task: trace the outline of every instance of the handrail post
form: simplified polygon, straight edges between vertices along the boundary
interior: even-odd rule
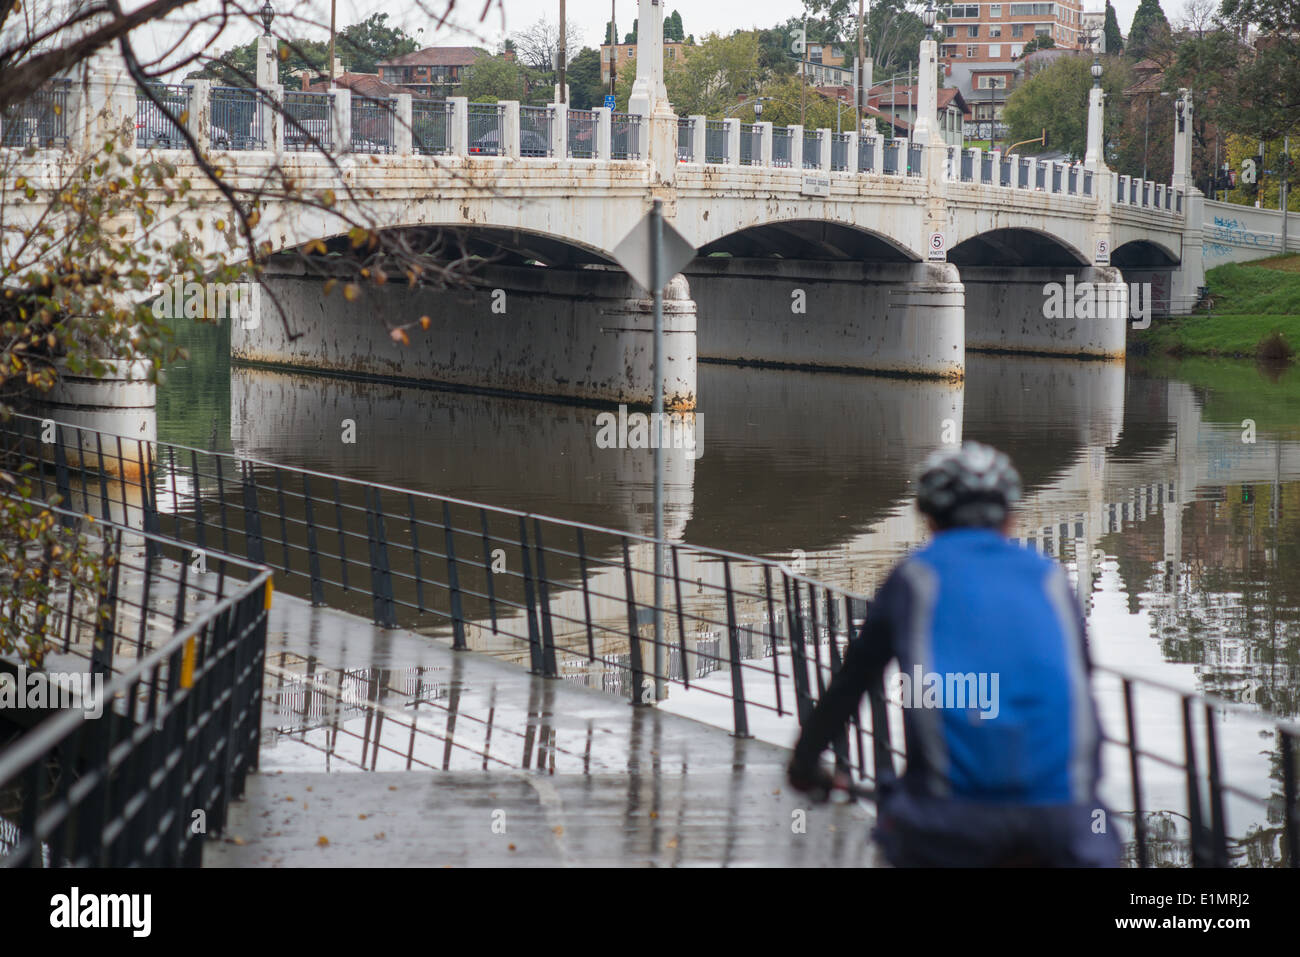
[[[612,112],[609,108],[602,106],[594,110],[596,117],[596,138],[593,159],[608,161],[612,159]]]
[[[521,159],[520,105],[519,101],[501,101],[499,105],[503,106],[501,156],[515,160]]]
[[[331,118],[333,125],[332,134],[334,151],[340,155],[352,152],[351,90],[345,87],[340,87],[328,90],[331,100]]]
[[[468,99],[464,97],[448,97],[447,102],[451,105],[450,127],[448,136],[451,156],[467,157],[469,150],[468,115]]]
[[[818,169],[828,173],[832,167],[832,144],[830,130],[826,128],[816,130],[818,149]]]
[[[553,157],[560,160],[568,159],[568,103],[556,103],[550,105],[553,112],[551,133],[552,137],[551,146]]]
[[[740,120],[737,116],[723,119],[724,132],[726,147],[725,165],[736,166],[740,165]]]
[[[692,151],[692,162],[702,165],[707,163],[707,130],[708,118],[703,115],[691,115]]]
[[[395,101],[394,134],[394,147],[396,155],[404,157],[413,155],[413,145],[412,126],[413,116],[412,95],[408,93],[396,94]]]

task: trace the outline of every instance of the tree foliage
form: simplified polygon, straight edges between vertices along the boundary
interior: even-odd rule
[[[1009,96],[1004,112],[1004,118],[1010,128],[1009,139],[1014,142],[1039,136],[1042,130],[1047,129],[1048,150],[1065,152],[1081,160],[1086,152],[1088,99],[1092,85],[1091,60],[1082,56],[1063,56],[1027,78]],[[1119,102],[1123,90],[1131,81],[1131,68],[1117,57],[1103,58],[1102,87],[1111,103]],[[1106,110],[1103,135],[1106,141],[1112,141],[1118,134],[1123,115],[1117,110]],[[1041,147],[1031,147],[1029,151],[1040,151]]]
[[[1113,5],[1107,0],[1103,30],[1104,34],[1104,52],[1110,55],[1118,55],[1123,52],[1124,43]]]
[[[1127,51],[1136,60],[1140,60],[1147,56],[1148,48],[1170,32],[1169,24],[1158,0],[1140,0],[1130,28]]]

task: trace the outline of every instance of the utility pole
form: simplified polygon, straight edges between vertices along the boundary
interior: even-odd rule
[[[801,92],[800,101],[800,126],[805,125],[805,113],[807,78],[807,60],[808,56],[807,43],[807,21],[805,16],[803,23],[800,57]],[[802,143],[798,147],[802,150]]]
[[[333,89],[334,83],[335,45],[336,19],[336,0],[331,0],[330,42],[329,45],[329,61],[327,65],[327,75],[329,79],[327,85],[327,89]]]
[[[859,132],[861,132],[865,118],[866,94],[865,85],[865,63],[864,0],[859,0],[858,7],[858,20],[857,43],[858,48],[856,84],[857,88],[857,96],[856,101],[858,109],[857,123]]]
[[[611,0],[610,39],[610,82],[609,91],[611,95],[616,94],[617,72],[617,57],[618,49],[616,18],[616,0]]]
[[[1280,187],[1280,204],[1282,217],[1281,230],[1282,255],[1288,254],[1288,216],[1289,184],[1289,136],[1285,134],[1282,159],[1282,177]]]
[[[566,11],[565,0],[559,0],[559,31],[557,61],[558,102],[567,103],[565,70],[566,62]]]

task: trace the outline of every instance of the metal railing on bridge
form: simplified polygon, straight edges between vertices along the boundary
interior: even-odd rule
[[[0,114],[0,146],[33,148],[65,147],[68,143],[68,102],[72,81],[65,79],[54,79],[23,101],[5,108]]]
[[[137,90],[136,103],[136,146],[141,148],[180,149],[187,145],[177,121],[183,122],[189,116],[191,87],[177,84],[153,84],[148,91]],[[161,103],[161,109],[154,99]],[[150,91],[155,99],[149,96]]]
[[[453,104],[447,100],[418,98],[412,98],[412,145],[415,152],[424,155],[447,155],[452,153],[453,146],[451,134],[453,110]]]
[[[253,150],[266,150],[267,143],[262,105],[263,95],[258,90],[245,88],[212,86],[210,93],[210,142],[213,148],[236,151]]]
[[[783,717],[802,724],[843,661],[847,641],[868,610],[865,597],[803,576],[776,562],[673,542],[662,542],[663,562],[657,563],[653,538],[222,453],[110,435],[17,415],[0,430],[12,462],[34,466],[57,456],[43,437],[109,469],[115,484],[99,476],[79,484],[65,469],[52,478],[58,493],[97,509],[96,496],[118,503],[126,519],[170,540],[221,551],[276,570],[278,588],[320,604],[367,614],[380,625],[411,627],[463,649],[500,646],[504,638],[526,649],[531,672],[548,677],[566,676],[571,664],[604,670],[602,686],[648,705],[667,692],[726,704],[733,733],[748,736],[754,716]],[[1198,865],[1229,865],[1249,847],[1253,863],[1300,865],[1300,820],[1296,768],[1300,728],[1233,704],[1095,666],[1093,691],[1121,709],[1123,730],[1103,737],[1113,793],[1128,806],[1114,813],[1127,832],[1129,861],[1139,867],[1163,863],[1171,850]],[[832,748],[837,765],[878,790],[891,787],[907,757],[899,720],[903,708],[879,686]],[[1272,778],[1235,781],[1220,760],[1217,716],[1227,708],[1256,723],[1276,747]],[[1152,715],[1156,727],[1177,727],[1182,737],[1171,750],[1141,733],[1138,714]],[[1162,824],[1171,813],[1187,821],[1186,834],[1170,836]],[[1255,819],[1233,831],[1229,810]],[[109,449],[108,457],[84,456],[85,449]],[[1184,801],[1175,808],[1169,795],[1181,787]],[[133,472],[131,461],[155,464]]]
[[[790,168],[793,164],[793,131],[788,127],[774,127],[772,131],[772,166],[782,168]]]
[[[679,162],[694,162],[694,130],[695,122],[693,118],[687,117],[679,117],[677,124],[677,158]]]
[[[567,155],[572,158],[593,159],[597,157],[597,140],[598,124],[596,111],[586,110],[568,110],[567,115]]]
[[[111,521],[47,505],[70,548],[75,540],[101,554],[103,576],[89,597],[64,584],[51,609],[9,609],[9,613],[30,613],[50,646],[42,666],[29,671],[66,687],[79,677],[84,689],[93,677],[102,683],[100,693],[49,703],[27,729],[0,749],[0,866],[198,866],[207,836],[223,833],[229,801],[243,794],[245,776],[258,768],[267,616],[271,594],[270,573],[229,555],[188,546]],[[55,446],[57,481],[69,487],[77,481],[100,486],[105,516],[117,512],[101,469],[91,476]],[[194,830],[195,811],[204,813],[204,829]],[[22,712],[0,710],[6,724]]]
[[[469,142],[468,151],[471,155],[484,155],[497,156],[504,154],[504,128],[506,108],[499,104],[479,104],[473,103],[468,105],[467,121]]]
[[[805,130],[803,134],[802,149],[802,168],[807,169],[816,169],[821,167],[820,146],[820,138],[816,131]]]
[[[553,134],[555,118],[555,110],[549,107],[520,106],[520,154],[524,157],[548,157],[553,155]]]
[[[330,150],[333,146],[333,99],[330,94],[305,91],[286,91],[283,98],[284,126],[284,149],[294,151],[317,149]]]
[[[642,117],[638,114],[613,112],[611,116],[611,158],[617,160],[632,160],[641,159],[643,155],[642,142]]]
[[[761,127],[755,124],[742,124],[740,126],[740,154],[739,161],[740,165],[748,166],[757,165],[761,159]]]
[[[390,154],[396,152],[396,101],[392,98],[375,98],[360,96],[354,93],[351,99],[351,150],[357,153]]]
[[[726,124],[722,121],[716,120],[706,120],[705,153],[705,162],[713,164],[725,164],[729,161],[728,148],[729,147]]]

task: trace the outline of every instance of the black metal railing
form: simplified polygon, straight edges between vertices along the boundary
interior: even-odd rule
[[[802,153],[802,165],[804,169],[817,169],[821,167],[820,138],[816,131],[805,130],[803,134]]]
[[[677,124],[677,157],[679,162],[694,162],[694,119],[689,117],[679,117]]]
[[[984,151],[980,153],[980,182],[984,185],[993,185],[994,181],[993,176],[993,158],[990,152]]]
[[[284,149],[292,151],[298,151],[315,149],[330,150],[333,146],[333,98],[330,94],[304,91],[285,91],[283,103],[284,123]]]
[[[1032,160],[1028,158],[1020,158],[1018,162],[1019,173],[1018,180],[1018,186],[1022,189],[1028,189],[1032,186],[1030,181],[1031,177],[1030,171],[1032,164]]]
[[[396,101],[392,98],[372,98],[354,94],[351,99],[351,121],[350,146],[352,153],[391,154],[396,152]]]
[[[181,149],[186,145],[179,123],[183,123],[188,116],[191,87],[185,85],[165,84],[154,84],[149,90],[162,105],[162,109],[144,90],[137,90],[136,105],[136,146],[142,148]]]
[[[837,171],[847,171],[849,162],[849,135],[836,133],[831,135],[831,169]]]
[[[640,114],[634,114],[613,112],[611,116],[611,158],[617,160],[633,160],[642,158],[642,118]]]
[[[115,481],[54,476],[60,492],[93,513],[108,499],[129,521],[173,540],[238,556],[275,569],[278,589],[333,607],[365,613],[382,626],[407,626],[465,649],[515,643],[535,674],[561,678],[578,666],[601,675],[601,687],[647,705],[671,693],[725,704],[733,733],[748,736],[754,716],[773,715],[802,723],[841,664],[847,643],[866,613],[867,599],[774,562],[424,493],[216,452],[126,438],[16,415],[0,431],[9,460],[31,466],[57,458],[42,437],[107,466]],[[1148,867],[1183,853],[1196,866],[1240,863],[1249,845],[1252,863],[1300,865],[1300,825],[1295,762],[1300,728],[1238,706],[1097,666],[1093,681],[1099,700],[1123,700],[1123,730],[1106,729],[1107,789],[1133,864]],[[895,778],[907,752],[898,730],[902,707],[876,688],[864,710],[832,746],[837,766],[880,788]],[[1220,759],[1218,714],[1233,710],[1235,723],[1255,721],[1276,747],[1270,777],[1230,775]],[[1172,814],[1188,824],[1172,837],[1153,823]],[[1141,731],[1145,727],[1179,729],[1175,743]],[[670,428],[687,428],[690,417],[677,417]],[[130,469],[131,461],[156,463],[145,469]]]
[[[900,143],[896,140],[886,141],[883,147],[882,157],[883,161],[883,172],[887,174],[895,175],[899,173],[899,151]]]
[[[262,150],[267,148],[261,95],[255,89],[213,86],[210,91],[210,144],[214,149],[233,150]]]
[[[774,127],[772,131],[773,142],[772,149],[772,158],[771,162],[773,167],[790,168],[793,164],[793,143],[792,130],[788,127]]]
[[[485,155],[498,156],[503,154],[505,105],[471,103],[467,105],[468,142],[468,150],[471,155]]]
[[[758,165],[761,155],[761,127],[755,124],[742,124],[740,126],[740,149],[739,164],[746,166]]]
[[[451,134],[453,110],[453,104],[446,100],[418,98],[412,98],[412,145],[415,152],[424,155],[449,155],[453,147]]]
[[[72,588],[49,619],[50,649],[42,676],[65,685],[77,676],[98,678],[98,691],[42,713],[38,722],[0,749],[0,819],[8,831],[0,847],[0,866],[172,866],[201,864],[205,836],[222,834],[229,802],[243,793],[245,776],[258,767],[266,625],[271,592],[269,572],[228,555],[184,545],[109,520],[91,521],[77,512],[50,507],[66,534],[79,536],[101,554],[105,573],[93,599],[80,601]],[[71,463],[55,452],[57,481],[70,499],[73,481],[101,482],[102,470]],[[0,719],[13,726],[16,712],[0,711]],[[204,814],[203,828],[194,829],[196,811]]]
[[[706,130],[705,141],[706,151],[705,162],[709,164],[726,164],[729,160],[727,127],[724,121],[716,120],[706,120]]]
[[[53,79],[26,100],[7,108],[0,115],[0,146],[32,148],[65,147],[68,142],[67,112],[71,81],[66,79]]]
[[[858,171],[863,172],[869,172],[874,171],[874,156],[875,142],[874,137],[866,136],[862,136],[859,141]]]
[[[534,158],[547,157],[553,154],[552,146],[555,111],[549,107],[520,106],[520,153],[522,157]]]
[[[597,140],[598,120],[596,112],[592,110],[571,110],[567,112],[566,140],[567,154],[570,158],[593,159],[597,154]]]
[[[920,177],[922,174],[923,148],[921,144],[913,143],[909,143],[908,175],[914,177]]]

